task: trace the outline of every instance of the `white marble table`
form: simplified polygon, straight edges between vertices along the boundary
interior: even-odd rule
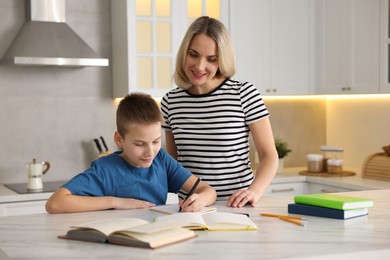
[[[376,190],[340,193],[361,197],[373,198],[375,207],[369,210],[369,215],[348,220],[338,220],[306,216],[307,222],[306,226],[302,227],[273,218],[259,216],[260,212],[287,214],[287,204],[293,201],[293,197],[263,197],[255,208],[247,207],[240,209],[225,208],[224,203],[217,203],[218,211],[228,211],[249,213],[251,218],[260,228],[256,231],[220,232],[197,231],[199,237],[177,244],[154,250],[125,247],[119,246],[58,239],[56,236],[64,234],[70,225],[108,217],[134,216],[143,218],[151,221],[161,214],[145,210],[112,210],[86,213],[53,215],[47,214],[42,214],[0,218],[0,259],[27,259],[147,259],[151,258],[162,259],[233,259],[237,260],[246,259],[359,259],[371,257],[369,259],[390,259],[390,190]]]

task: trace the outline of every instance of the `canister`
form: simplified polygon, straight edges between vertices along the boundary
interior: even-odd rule
[[[321,154],[308,154],[307,157],[307,168],[308,172],[322,172],[323,170],[323,155]]]
[[[334,174],[340,173],[342,172],[343,160],[339,159],[328,159],[327,162],[327,171],[330,173],[336,173]]]
[[[326,146],[324,145],[320,147],[320,149],[323,155],[323,171],[325,172],[329,172],[329,170],[327,168],[327,163],[328,159],[332,159],[341,160],[343,159],[343,148],[339,147],[331,146]],[[338,161],[337,163],[339,163]]]

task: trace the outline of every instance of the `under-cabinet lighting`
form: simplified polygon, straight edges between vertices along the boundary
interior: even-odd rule
[[[265,100],[282,100],[284,99],[289,100],[310,99],[325,99],[329,100],[338,99],[384,99],[390,99],[390,94],[341,94],[339,95],[296,95],[276,96],[263,96],[264,101]]]
[[[334,94],[336,95],[296,95],[274,96],[263,96],[264,101],[265,100],[306,100],[310,99],[314,100],[317,99],[334,100],[338,99],[339,100],[343,99],[347,100],[354,99],[390,99],[390,94],[346,94],[338,95]],[[123,98],[115,98],[114,101],[115,105],[117,106],[122,99]],[[160,104],[162,98],[160,97],[153,97],[154,100],[159,104]]]

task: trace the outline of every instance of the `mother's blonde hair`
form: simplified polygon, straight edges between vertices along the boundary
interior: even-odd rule
[[[177,54],[175,71],[173,78],[176,85],[182,88],[187,88],[191,86],[191,84],[185,73],[184,68],[187,52],[194,37],[199,34],[204,34],[211,38],[216,42],[219,67],[215,77],[220,78],[225,78],[232,77],[236,71],[236,67],[234,57],[234,53],[229,33],[226,27],[219,20],[206,16],[202,16],[195,20],[188,29],[184,37]]]

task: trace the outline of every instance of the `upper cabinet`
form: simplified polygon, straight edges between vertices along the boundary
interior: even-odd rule
[[[380,91],[380,45],[381,5],[380,0],[347,0],[343,1],[335,0],[321,0],[316,2],[316,63],[316,78],[317,94],[379,93]]]
[[[114,98],[122,97],[133,91],[142,91],[150,94],[155,97],[161,97],[173,87],[172,77],[174,70],[176,54],[182,39],[190,23],[200,16],[205,15],[217,18],[226,23],[228,18],[228,2],[221,0],[117,0],[111,1],[112,23],[112,40],[113,92]]]
[[[247,0],[243,1],[231,0],[230,13],[230,29],[234,45],[237,64],[237,79],[253,82],[263,95],[313,94],[314,94],[314,23],[313,19],[314,9],[314,2],[310,0]]]
[[[111,0],[112,16],[112,56],[114,97],[122,97],[132,91],[144,91],[155,97],[161,97],[174,86],[172,79],[177,51],[189,24],[201,15],[208,15],[219,19],[229,28],[232,38],[237,66],[237,79],[251,82],[256,85],[263,95],[339,94],[360,93],[390,93],[389,59],[390,40],[389,17],[389,0],[244,0]]]

